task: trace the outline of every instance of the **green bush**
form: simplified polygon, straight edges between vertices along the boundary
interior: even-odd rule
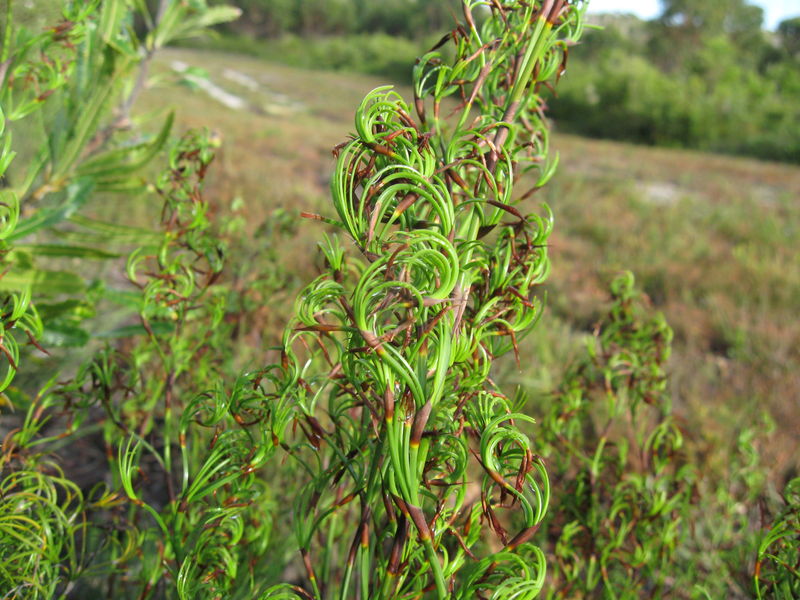
[[[589,34],[586,48],[573,50],[577,54],[583,53],[584,60],[570,65],[570,75],[559,89],[558,96],[550,100],[551,114],[563,129],[587,135],[653,145],[678,146],[792,162],[800,161],[800,129],[800,95],[797,84],[797,61],[783,58],[760,67],[750,54],[752,48],[741,49],[728,35],[706,36],[688,50],[672,54],[683,58],[668,68],[658,64],[658,54],[649,50],[643,40],[637,43],[618,37],[612,29],[608,32]],[[655,35],[667,35],[659,29]],[[673,44],[683,43],[672,39]]]
[[[242,9],[242,18],[225,26],[226,30],[262,39],[296,35],[306,37],[337,35],[355,36],[373,33],[415,39],[432,34],[437,35],[452,26],[452,16],[461,13],[461,3],[457,0],[441,0],[434,2],[423,0],[383,0],[379,2],[368,0],[236,0],[232,3]]]
[[[287,35],[277,39],[261,40],[245,36],[223,35],[201,42],[201,47],[221,51],[246,54],[267,60],[302,68],[324,70],[357,72],[387,77],[394,81],[405,83],[410,81],[412,67],[419,53],[420,43],[383,34],[360,34],[356,35],[306,38],[294,35]]]

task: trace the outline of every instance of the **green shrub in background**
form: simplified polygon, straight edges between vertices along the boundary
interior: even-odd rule
[[[655,145],[683,147],[790,162],[800,161],[800,72],[795,19],[784,22],[775,34],[763,31],[763,10],[743,0],[705,1],[694,3],[671,0],[663,2],[663,14],[649,23],[627,16],[606,20],[606,31],[590,31],[570,68],[570,76],[550,103],[551,115],[562,129],[585,135]],[[223,36],[203,43],[208,47],[246,53],[300,67],[370,73],[406,83],[421,40],[433,45],[458,11],[457,1],[385,0],[377,3],[363,0],[237,0],[244,13],[243,18],[227,26]],[[476,19],[484,18],[485,11],[476,11]]]
[[[377,33],[409,39],[432,34],[439,35],[452,26],[453,16],[460,13],[461,8],[459,0],[440,0],[434,3],[423,0],[385,0],[378,2],[367,0],[236,0],[233,4],[243,10],[242,18],[225,26],[226,30],[258,39],[277,38],[287,34],[305,37]]]
[[[594,61],[573,67],[557,98],[550,101],[553,116],[564,130],[594,136],[654,145],[689,147],[724,153],[749,155],[767,159],[796,162],[800,154],[797,107],[797,68],[781,65],[772,66],[764,76],[734,65],[717,79],[703,73],[666,73],[645,58],[616,50]],[[725,54],[726,44],[722,40],[717,52],[708,48],[708,60],[732,60],[733,56]]]
[[[684,423],[673,415],[667,384],[667,365],[673,333],[660,314],[650,315],[643,298],[635,289],[633,276],[628,272],[611,283],[612,304],[587,342],[586,352],[568,370],[558,390],[531,405],[532,413],[546,413],[538,432],[536,450],[547,458],[554,510],[549,512],[539,540],[548,556],[553,556],[549,597],[682,598],[749,598],[768,589],[766,597],[790,598],[799,581],[792,563],[800,558],[796,524],[798,509],[794,492],[798,481],[788,483],[786,501],[773,526],[765,521],[764,506],[756,506],[764,491],[765,467],[759,460],[754,443],[760,433],[758,427],[744,430],[723,453],[728,463],[712,469],[698,454],[697,441],[703,437],[702,423]]]
[[[434,2],[423,0],[386,0],[379,2],[364,0],[239,0],[233,3],[243,11],[242,19],[226,24],[220,35],[191,44],[211,49],[248,54],[269,60],[304,68],[365,73],[385,77],[395,82],[410,83],[411,69],[422,45],[432,46],[452,24],[453,16],[461,12],[459,0],[441,0]],[[485,12],[479,10],[475,18],[480,20]]]
[[[203,48],[234,53],[241,53],[301,68],[356,72],[378,75],[403,83],[410,82],[412,67],[419,53],[419,43],[405,38],[376,33],[306,38],[294,35],[286,35],[277,39],[259,40],[245,36],[222,35],[202,41]]]
[[[788,483],[783,493],[784,503],[767,533],[761,537],[758,549],[758,555],[754,572],[754,583],[758,599],[771,597],[780,598],[797,598],[800,594],[800,520],[800,478],[796,478]]]
[[[737,0],[738,9],[731,9],[731,18],[744,14],[738,27],[718,24],[715,18],[686,19],[669,16],[671,4],[680,5],[676,14],[682,15],[682,3],[671,1],[661,19],[648,23],[623,18],[608,22],[606,31],[592,31],[586,37],[581,60],[570,66],[570,76],[560,88],[557,97],[550,100],[551,114],[563,129],[581,134],[654,145],[677,146],[791,162],[800,161],[800,70],[796,55],[775,50],[761,29],[761,19],[752,17],[752,6]],[[696,11],[712,10],[718,4],[709,2],[692,5]],[[696,29],[685,23],[698,23]]]

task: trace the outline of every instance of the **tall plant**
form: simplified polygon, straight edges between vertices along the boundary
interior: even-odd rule
[[[304,467],[307,482],[293,502],[295,534],[304,565],[306,588],[288,585],[271,590],[274,597],[359,598],[533,598],[543,588],[546,558],[530,541],[542,521],[550,499],[547,472],[518,425],[532,418],[520,412],[523,398],[506,396],[491,380],[492,360],[516,349],[519,339],[530,332],[543,310],[535,289],[548,275],[547,240],[552,228],[552,215],[523,214],[519,202],[548,181],[557,163],[548,153],[548,130],[539,89],[563,73],[568,46],[581,36],[585,4],[560,0],[487,2],[468,0],[463,3],[464,22],[440,42],[453,44],[452,61],[435,48],[415,65],[413,107],[388,87],[369,93],[356,113],[356,136],[337,148],[332,193],[337,219],[308,214],[346,233],[346,247],[335,236],[322,243],[327,269],[296,300],[296,317],[284,334],[281,360],[258,376],[269,415],[270,437]],[[515,184],[523,173],[535,172],[534,187],[524,194]],[[522,514],[522,525],[509,531],[509,510]],[[475,22],[478,8],[491,11],[481,28]],[[303,432],[299,442],[289,431]]]
[[[688,544],[689,531],[679,523],[689,517],[697,474],[683,456],[683,434],[672,416],[667,387],[666,364],[671,352],[672,332],[661,314],[648,315],[644,310],[631,273],[624,273],[611,283],[612,306],[587,343],[586,354],[567,371],[559,390],[549,398],[537,445],[550,460],[554,505],[558,507],[546,520],[548,555],[555,556],[548,597],[592,597],[604,590],[612,590],[615,598],[637,598],[651,590],[657,595],[674,591],[676,553]]]
[[[45,28],[29,28],[14,13],[32,6],[8,0],[3,3],[0,61],[0,279],[0,389],[2,410],[20,410],[21,419],[3,415],[3,440],[0,467],[0,589],[9,598],[54,598],[67,596],[78,578],[95,575],[92,550],[97,537],[86,521],[87,510],[105,511],[116,505],[114,493],[103,489],[85,490],[65,475],[52,451],[82,425],[82,412],[67,412],[66,431],[53,435],[47,425],[61,415],[54,410],[53,380],[32,397],[12,385],[18,369],[33,351],[52,351],[55,347],[87,345],[90,335],[81,325],[93,314],[101,295],[97,286],[89,288],[82,273],[65,267],[67,260],[116,258],[104,244],[146,235],[142,230],[110,225],[82,215],[84,207],[100,194],[136,192],[143,186],[142,172],[166,143],[173,119],[167,118],[155,137],[131,131],[130,108],[147,80],[147,64],[155,51],[176,38],[201,32],[204,27],[235,17],[237,11],[223,7],[210,8],[204,3],[161,2],[157,14],[150,14],[145,3],[120,0],[65,1],[59,6],[61,19]],[[134,22],[143,20],[142,35],[135,33]],[[18,148],[23,148],[24,161],[17,157]]]

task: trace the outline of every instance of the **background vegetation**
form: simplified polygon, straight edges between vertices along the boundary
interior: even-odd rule
[[[316,248],[327,223],[299,219],[299,210],[330,216],[331,149],[351,130],[354,107],[386,79],[350,73],[310,71],[230,54],[155,46],[178,37],[141,18],[132,28],[76,29],[66,38],[44,25],[60,18],[32,9],[19,15],[48,55],[92,77],[59,77],[60,69],[37,71],[36,85],[5,86],[2,106],[16,155],[4,175],[3,206],[21,208],[4,216],[4,364],[20,367],[3,396],[0,516],[1,591],[9,597],[302,598],[304,566],[294,540],[298,522],[293,490],[308,474],[256,425],[271,408],[261,385],[261,366],[280,361],[280,337],[299,289],[329,268]],[[511,354],[491,371],[498,388],[538,421],[524,428],[551,475],[551,507],[532,539],[547,556],[548,576],[543,593],[552,597],[797,598],[800,428],[800,330],[794,317],[800,300],[796,245],[800,229],[800,171],[794,166],[561,135],[551,140],[562,161],[551,182],[519,205],[526,214],[550,203],[557,223],[548,243],[553,272],[536,297],[546,301],[546,315],[533,334],[519,342],[519,364]],[[313,457],[315,429],[300,419],[287,441]],[[145,70],[146,84],[125,113],[143,63],[131,31],[154,53]],[[118,84],[96,113],[84,109],[109,79]],[[572,48],[564,86],[577,74],[585,47]],[[171,28],[203,13],[184,3]],[[293,34],[273,43],[307,43],[296,19]],[[39,62],[35,52],[16,56],[15,70]],[[271,45],[222,37],[225,44],[249,44],[259,54]],[[430,45],[419,30],[398,43]],[[350,543],[359,522],[340,521]],[[481,550],[497,551],[492,535],[479,540]],[[328,36],[307,42],[312,49],[339,40]],[[73,54],[68,42],[82,48],[90,38],[94,51]],[[522,523],[504,517],[499,526],[510,531]],[[19,106],[37,108],[23,117]]]
[[[664,0],[661,16],[648,23],[631,16],[604,16],[594,20],[604,28],[587,32],[569,67],[570,75],[550,102],[551,113],[560,128],[578,134],[651,145],[685,147],[791,162],[800,162],[800,52],[798,17],[784,21],[775,32],[763,31],[763,10],[743,0],[691,2]],[[412,0],[315,2],[308,0],[238,0],[244,17],[227,26],[225,36],[211,43],[216,48],[245,52],[289,65],[375,74],[406,83],[419,47],[433,44],[460,10],[457,2]]]
[[[552,102],[553,114],[566,129],[582,134],[654,145],[679,146],[793,162],[799,162],[800,58],[796,51],[796,19],[785,21],[775,33],[763,31],[762,10],[741,0],[689,3],[676,0],[664,2],[664,14],[650,23],[623,17],[606,21],[606,28],[589,34],[580,53],[585,59],[572,64],[569,80]]]

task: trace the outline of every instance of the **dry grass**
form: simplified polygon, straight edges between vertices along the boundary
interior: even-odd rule
[[[505,378],[539,390],[551,386],[593,325],[607,300],[605,283],[620,269],[631,269],[657,309],[663,310],[677,334],[671,369],[676,412],[708,443],[728,441],[744,424],[758,422],[764,410],[777,428],[762,444],[776,482],[800,470],[800,319],[800,264],[796,240],[800,239],[800,167],[690,152],[648,148],[557,134],[554,145],[561,152],[562,166],[555,180],[533,200],[548,202],[556,212],[557,233],[552,240],[553,274],[548,289],[550,310],[537,333],[524,343],[530,360],[522,374],[507,364]],[[301,210],[329,213],[328,184],[332,166],[331,148],[353,130],[352,113],[367,91],[384,82],[373,78],[293,69],[238,56],[184,50],[165,53],[155,68],[167,78],[142,98],[145,111],[176,107],[181,127],[209,126],[222,134],[224,143],[211,192],[229,202],[241,197],[251,234],[279,206],[299,215]],[[213,82],[246,99],[250,108],[233,112],[203,93],[169,84],[173,59],[207,70]],[[286,264],[304,282],[314,273],[314,247],[321,234],[319,223],[302,223],[292,246],[284,251]],[[226,68],[253,79],[254,84],[234,81]],[[273,308],[279,312],[290,309],[286,303]]]

